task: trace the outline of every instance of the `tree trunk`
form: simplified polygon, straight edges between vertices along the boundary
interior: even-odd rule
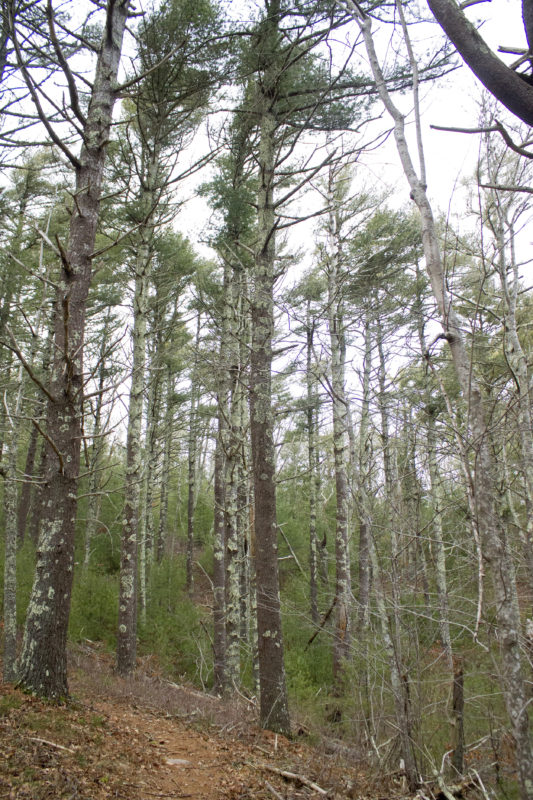
[[[254,288],[251,301],[252,315],[252,333],[250,389],[250,412],[255,514],[255,571],[257,598],[258,653],[260,692],[260,722],[262,727],[285,734],[290,734],[290,724],[284,663],[279,586],[276,506],[274,427],[271,380],[274,325],[273,293],[275,278],[275,240],[276,220],[273,202],[276,120],[273,114],[271,96],[275,89],[277,70],[274,62],[277,45],[280,8],[279,0],[272,0],[267,5],[268,15],[265,19],[263,32],[265,52],[270,60],[257,87],[257,102],[259,118],[259,139],[258,162],[259,174],[257,247],[254,272]]]
[[[201,313],[198,312],[193,366],[191,372],[191,379],[189,413],[188,456],[188,481],[187,514],[186,576],[186,587],[188,594],[192,594],[194,579],[193,573],[194,555],[194,519],[196,500],[196,481],[197,473],[196,468],[198,436],[198,389],[197,385],[198,351],[200,339],[201,323]]]
[[[16,660],[17,626],[17,490],[16,474],[18,443],[18,426],[23,394],[22,365],[18,373],[18,387],[14,406],[10,409],[6,409],[10,425],[7,438],[6,471],[4,483],[4,517],[5,539],[4,570],[3,613],[4,627],[3,670],[4,681],[8,682],[15,681],[17,676]]]
[[[150,258],[148,241],[144,241],[139,248],[137,259],[133,305],[134,310],[132,340],[133,351],[126,451],[126,483],[125,487],[121,549],[118,625],[117,646],[117,671],[122,675],[129,675],[135,669],[137,642],[137,609],[138,577],[137,573],[141,488],[144,473],[143,466],[142,425],[144,402],[146,350],[146,335],[148,304],[148,285]]]
[[[169,498],[169,488],[171,472],[171,453],[173,434],[174,406],[174,391],[172,371],[170,366],[167,367],[166,392],[166,399],[164,429],[163,460],[161,471],[160,490],[160,508],[159,523],[157,537],[157,541],[155,545],[157,563],[161,563],[165,551],[167,536],[167,529]]]
[[[316,391],[316,380],[313,375],[313,348],[314,322],[311,318],[310,308],[311,304],[308,300],[306,310],[306,337],[307,341],[306,358],[307,419],[308,457],[309,483],[309,560],[310,582],[310,611],[313,624],[318,625],[320,621],[318,606],[318,550],[317,527],[318,486],[315,454],[317,446],[316,418],[318,399]]]
[[[528,362],[519,337],[516,316],[517,301],[520,284],[516,258],[513,226],[509,224],[505,232],[500,203],[496,202],[497,223],[493,226],[498,248],[497,267],[503,292],[505,312],[504,347],[505,356],[516,387],[518,414],[519,439],[524,480],[526,516],[525,539],[525,558],[528,570],[530,600],[533,599],[533,417],[531,409],[531,383]],[[509,245],[510,258],[508,264],[506,256],[506,238]],[[508,270],[512,272],[512,282],[509,281]],[[491,182],[497,177],[490,175]]]
[[[328,179],[328,199],[329,211],[327,229],[328,251],[328,317],[331,353],[331,396],[333,412],[333,441],[335,472],[336,506],[335,560],[336,568],[335,636],[333,646],[333,670],[334,680],[338,688],[341,681],[345,663],[349,659],[351,640],[351,591],[348,525],[349,489],[348,484],[346,446],[348,413],[345,393],[344,336],[342,306],[340,291],[340,251],[338,210],[335,209],[336,181],[334,170],[330,167]]]
[[[358,628],[360,633],[368,626],[371,579],[370,546],[370,538],[372,534],[372,516],[370,500],[371,494],[370,480],[371,464],[371,443],[369,430],[370,422],[370,380],[372,365],[372,344],[370,319],[368,309],[365,314],[365,355],[363,367],[363,390],[361,414],[359,433],[359,479],[357,493],[357,503],[359,514],[359,589],[358,602],[359,606],[358,621]]]
[[[89,567],[90,561],[92,540],[98,528],[101,503],[102,474],[101,470],[105,439],[103,434],[102,417],[102,412],[104,400],[106,368],[106,353],[109,347],[110,332],[109,327],[112,309],[108,309],[101,335],[101,340],[98,363],[98,382],[94,413],[94,422],[92,434],[93,439],[92,452],[89,467],[90,471],[89,484],[89,496],[87,508],[87,518],[85,529],[84,570]]]
[[[218,693],[224,692],[226,688],[226,676],[225,672],[226,650],[225,601],[225,529],[224,508],[225,504],[224,493],[224,455],[222,438],[224,422],[222,413],[219,413],[218,428],[215,453],[214,480],[214,533],[213,556],[213,609],[214,641],[213,645],[214,655],[214,671],[213,690]]]
[[[25,688],[47,697],[56,698],[68,695],[66,655],[66,645],[74,562],[74,543],[83,405],[83,351],[86,304],[92,273],[92,258],[99,215],[99,206],[106,147],[109,137],[122,40],[129,8],[129,0],[108,2],[105,35],[100,49],[84,132],[84,142],[76,170],[75,203],[71,214],[69,239],[57,291],[52,374],[47,411],[46,437],[47,455],[41,530],[38,547],[36,573],[29,605],[19,672],[20,681]]]
[[[443,531],[443,516],[444,503],[442,493],[442,485],[437,462],[436,411],[432,402],[429,378],[427,375],[425,391],[425,408],[427,419],[427,444],[426,453],[430,482],[430,499],[432,514],[432,523],[431,534],[435,559],[435,575],[439,607],[439,626],[442,643],[449,669],[453,673],[453,655],[449,623],[449,610],[445,551]],[[422,355],[425,356],[427,350],[421,294],[420,291],[416,299],[415,310],[419,343]],[[417,279],[420,278],[417,264]]]

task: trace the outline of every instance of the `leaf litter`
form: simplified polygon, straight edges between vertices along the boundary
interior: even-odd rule
[[[72,699],[64,705],[50,704],[6,684],[0,684],[0,799],[19,800],[153,800],[157,798],[190,798],[194,800],[252,800],[324,797],[312,787],[319,786],[330,797],[364,797],[360,794],[339,792],[340,786],[332,787],[332,765],[324,766],[313,749],[299,741],[293,741],[257,728],[251,701],[243,697],[225,700],[184,685],[172,684],[162,678],[149,660],[141,665],[129,680],[114,675],[111,658],[92,643],[72,649],[69,668]],[[331,781],[322,788],[322,780]]]

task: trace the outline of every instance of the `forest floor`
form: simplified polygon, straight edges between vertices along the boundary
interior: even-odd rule
[[[358,751],[325,738],[312,745],[302,725],[292,741],[258,728],[253,702],[243,696],[225,700],[184,685],[172,684],[161,676],[152,658],[142,659],[132,679],[122,679],[113,672],[113,659],[96,643],[88,642],[71,649],[69,663],[71,700],[63,705],[46,703],[7,684],[0,684],[0,800],[154,800],[158,798],[204,800],[294,800],[323,797],[332,800],[423,800],[442,800],[453,795],[439,791],[438,784],[415,795],[409,793],[399,772],[378,776]],[[476,792],[456,792],[456,796],[474,800],[481,796]]]
[[[157,674],[149,658],[143,662],[132,679],[121,679],[113,673],[111,658],[92,642],[71,651],[69,670],[72,700],[61,706],[45,703],[6,684],[0,686],[0,797],[15,800],[102,800],[110,798],[129,800],[153,800],[157,798],[190,798],[194,800],[229,800],[307,798],[392,798],[396,793],[392,784],[377,793],[367,777],[346,759],[303,742],[301,737],[292,741],[257,728],[255,711],[245,697],[226,701],[188,687],[170,683]]]

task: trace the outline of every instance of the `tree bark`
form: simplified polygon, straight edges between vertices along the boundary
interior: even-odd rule
[[[198,361],[198,350],[200,342],[201,320],[201,312],[197,316],[197,321],[194,354],[194,361],[191,371],[191,379],[189,411],[188,456],[188,484],[187,507],[187,533],[186,556],[186,587],[188,594],[192,595],[194,579],[193,571],[194,557],[194,519],[196,500],[196,470],[198,435],[198,390],[197,383]]]
[[[132,344],[133,351],[126,450],[126,482],[124,500],[121,549],[118,626],[117,643],[117,672],[122,675],[129,675],[135,669],[137,644],[138,547],[141,491],[143,476],[142,422],[144,405],[146,350],[146,336],[148,305],[148,282],[151,256],[148,241],[143,241],[139,246],[136,264],[133,317]]]
[[[94,412],[93,437],[92,450],[89,467],[90,471],[89,484],[89,496],[87,508],[87,519],[85,527],[84,569],[89,568],[91,552],[91,544],[98,527],[101,504],[101,496],[102,476],[101,469],[105,440],[103,433],[102,418],[102,412],[104,400],[106,367],[106,353],[109,346],[110,336],[109,328],[111,315],[111,310],[109,309],[106,316],[101,334],[101,339],[98,364],[98,381]]]
[[[320,621],[318,606],[318,549],[317,526],[318,486],[316,464],[317,434],[316,417],[318,400],[316,390],[316,380],[313,375],[313,353],[314,321],[311,317],[310,309],[311,303],[307,300],[306,311],[306,374],[307,408],[308,465],[309,475],[309,564],[310,586],[310,611],[313,624],[318,625]]]
[[[224,508],[225,503],[224,494],[224,455],[222,437],[222,429],[224,425],[223,415],[219,411],[218,429],[215,454],[214,479],[214,533],[213,556],[213,614],[214,636],[213,648],[214,652],[214,673],[213,688],[216,693],[223,693],[226,689],[226,673],[225,669],[226,653],[225,598],[225,531]]]
[[[171,473],[171,456],[173,433],[174,409],[174,382],[171,367],[168,365],[166,379],[166,393],[164,426],[163,461],[161,470],[160,491],[160,511],[157,538],[155,545],[155,552],[157,563],[161,563],[166,547],[169,498],[169,488]]]
[[[370,483],[371,461],[369,428],[370,424],[370,380],[372,365],[372,344],[370,314],[368,308],[365,312],[364,334],[365,340],[365,354],[363,368],[363,376],[361,417],[359,431],[359,479],[356,498],[359,516],[359,558],[358,629],[360,633],[367,628],[369,621],[369,611],[371,580],[370,545],[370,538],[372,534],[372,514],[370,501],[371,491]]]
[[[22,405],[23,383],[22,366],[18,373],[18,385],[14,407],[8,409],[6,403],[6,414],[10,423],[7,442],[7,453],[5,457],[6,469],[4,484],[4,517],[5,539],[3,609],[4,633],[3,662],[3,677],[5,682],[15,681],[17,676],[16,659],[17,631],[17,547],[17,487],[16,474],[18,443],[18,419]]]

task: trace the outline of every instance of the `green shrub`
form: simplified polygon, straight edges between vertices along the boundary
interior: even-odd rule
[[[107,646],[113,647],[116,641],[116,634],[118,622],[118,577],[101,573],[92,568],[75,577],[69,626],[69,637],[76,642],[85,638],[95,641],[105,642]]]

